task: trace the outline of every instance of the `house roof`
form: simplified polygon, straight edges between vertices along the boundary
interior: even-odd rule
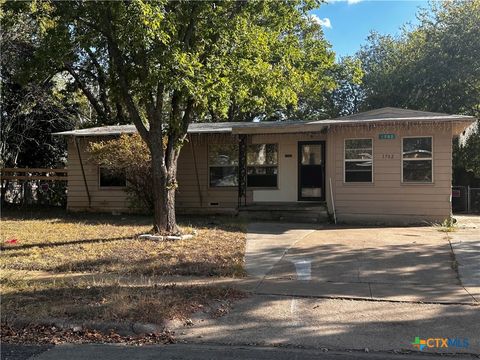
[[[113,125],[109,126],[106,126],[74,130],[54,133],[54,135],[62,135],[85,136],[104,136],[126,134],[136,133],[137,131],[135,125]],[[240,122],[220,122],[218,123],[193,123],[189,125],[188,132],[191,133],[232,133],[232,128],[240,124],[245,124]]]
[[[373,124],[380,123],[423,123],[454,122],[459,123],[454,132],[459,133],[476,120],[474,117],[463,115],[453,115],[389,107],[385,107],[338,118],[314,121],[286,121],[264,122],[231,122],[209,123],[193,123],[189,125],[188,132],[193,134],[204,133],[227,133],[240,134],[273,133],[307,132],[318,131],[331,126],[352,126]],[[92,128],[75,130],[56,133],[53,135],[97,136],[118,135],[124,133],[133,133],[137,132],[134,125],[115,125]]]

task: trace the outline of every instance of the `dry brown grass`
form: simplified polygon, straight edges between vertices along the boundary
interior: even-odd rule
[[[192,313],[218,301],[222,302],[234,300],[242,296],[242,292],[226,287],[202,285],[174,286],[147,286],[148,282],[125,282],[126,278],[139,278],[166,275],[225,276],[244,276],[245,223],[231,217],[200,217],[180,218],[179,223],[185,232],[197,231],[197,236],[190,240],[159,242],[137,239],[138,235],[151,230],[151,219],[145,216],[129,215],[116,216],[103,214],[67,214],[62,211],[23,212],[2,213],[0,243],[2,247],[0,258],[2,294],[1,312],[4,325],[10,319],[22,318],[29,319],[33,325],[50,318],[67,319],[75,322],[90,321],[137,322],[160,323],[167,319],[185,319]],[[59,275],[41,282],[25,274],[24,270],[36,270],[52,272]],[[69,272],[92,273],[94,277],[77,277]]]
[[[43,210],[36,213],[3,213],[0,239],[3,249],[0,259],[0,267],[6,269],[39,270],[57,272],[116,272],[126,274],[157,275],[240,276],[244,276],[243,263],[245,244],[245,226],[243,222],[233,217],[181,217],[178,222],[186,231],[197,230],[197,236],[189,240],[162,242],[137,239],[137,235],[151,230],[151,219],[147,216],[95,214],[68,214]],[[12,239],[16,239],[18,243],[6,243]]]
[[[192,313],[215,303],[234,300],[243,297],[242,293],[234,289],[217,286],[150,286],[126,287],[114,282],[105,281],[101,284],[84,281],[35,282],[30,280],[13,279],[7,280],[2,278],[2,323],[9,323],[11,319],[26,318],[33,322],[55,318],[60,319],[68,319],[76,322],[93,321],[100,322],[104,321],[113,322],[139,322],[160,324],[166,319],[186,319]]]

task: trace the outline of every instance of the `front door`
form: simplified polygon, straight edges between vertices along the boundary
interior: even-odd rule
[[[325,198],[325,141],[306,141],[298,143],[298,201],[323,201]]]

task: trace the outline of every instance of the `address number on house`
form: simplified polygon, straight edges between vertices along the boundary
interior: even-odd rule
[[[379,134],[379,139],[382,140],[391,140],[395,139],[395,134]]]
[[[382,159],[394,159],[394,154],[382,154]]]

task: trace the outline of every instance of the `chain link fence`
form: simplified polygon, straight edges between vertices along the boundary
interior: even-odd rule
[[[474,188],[467,186],[452,186],[452,211],[455,213],[480,213],[480,188]]]

